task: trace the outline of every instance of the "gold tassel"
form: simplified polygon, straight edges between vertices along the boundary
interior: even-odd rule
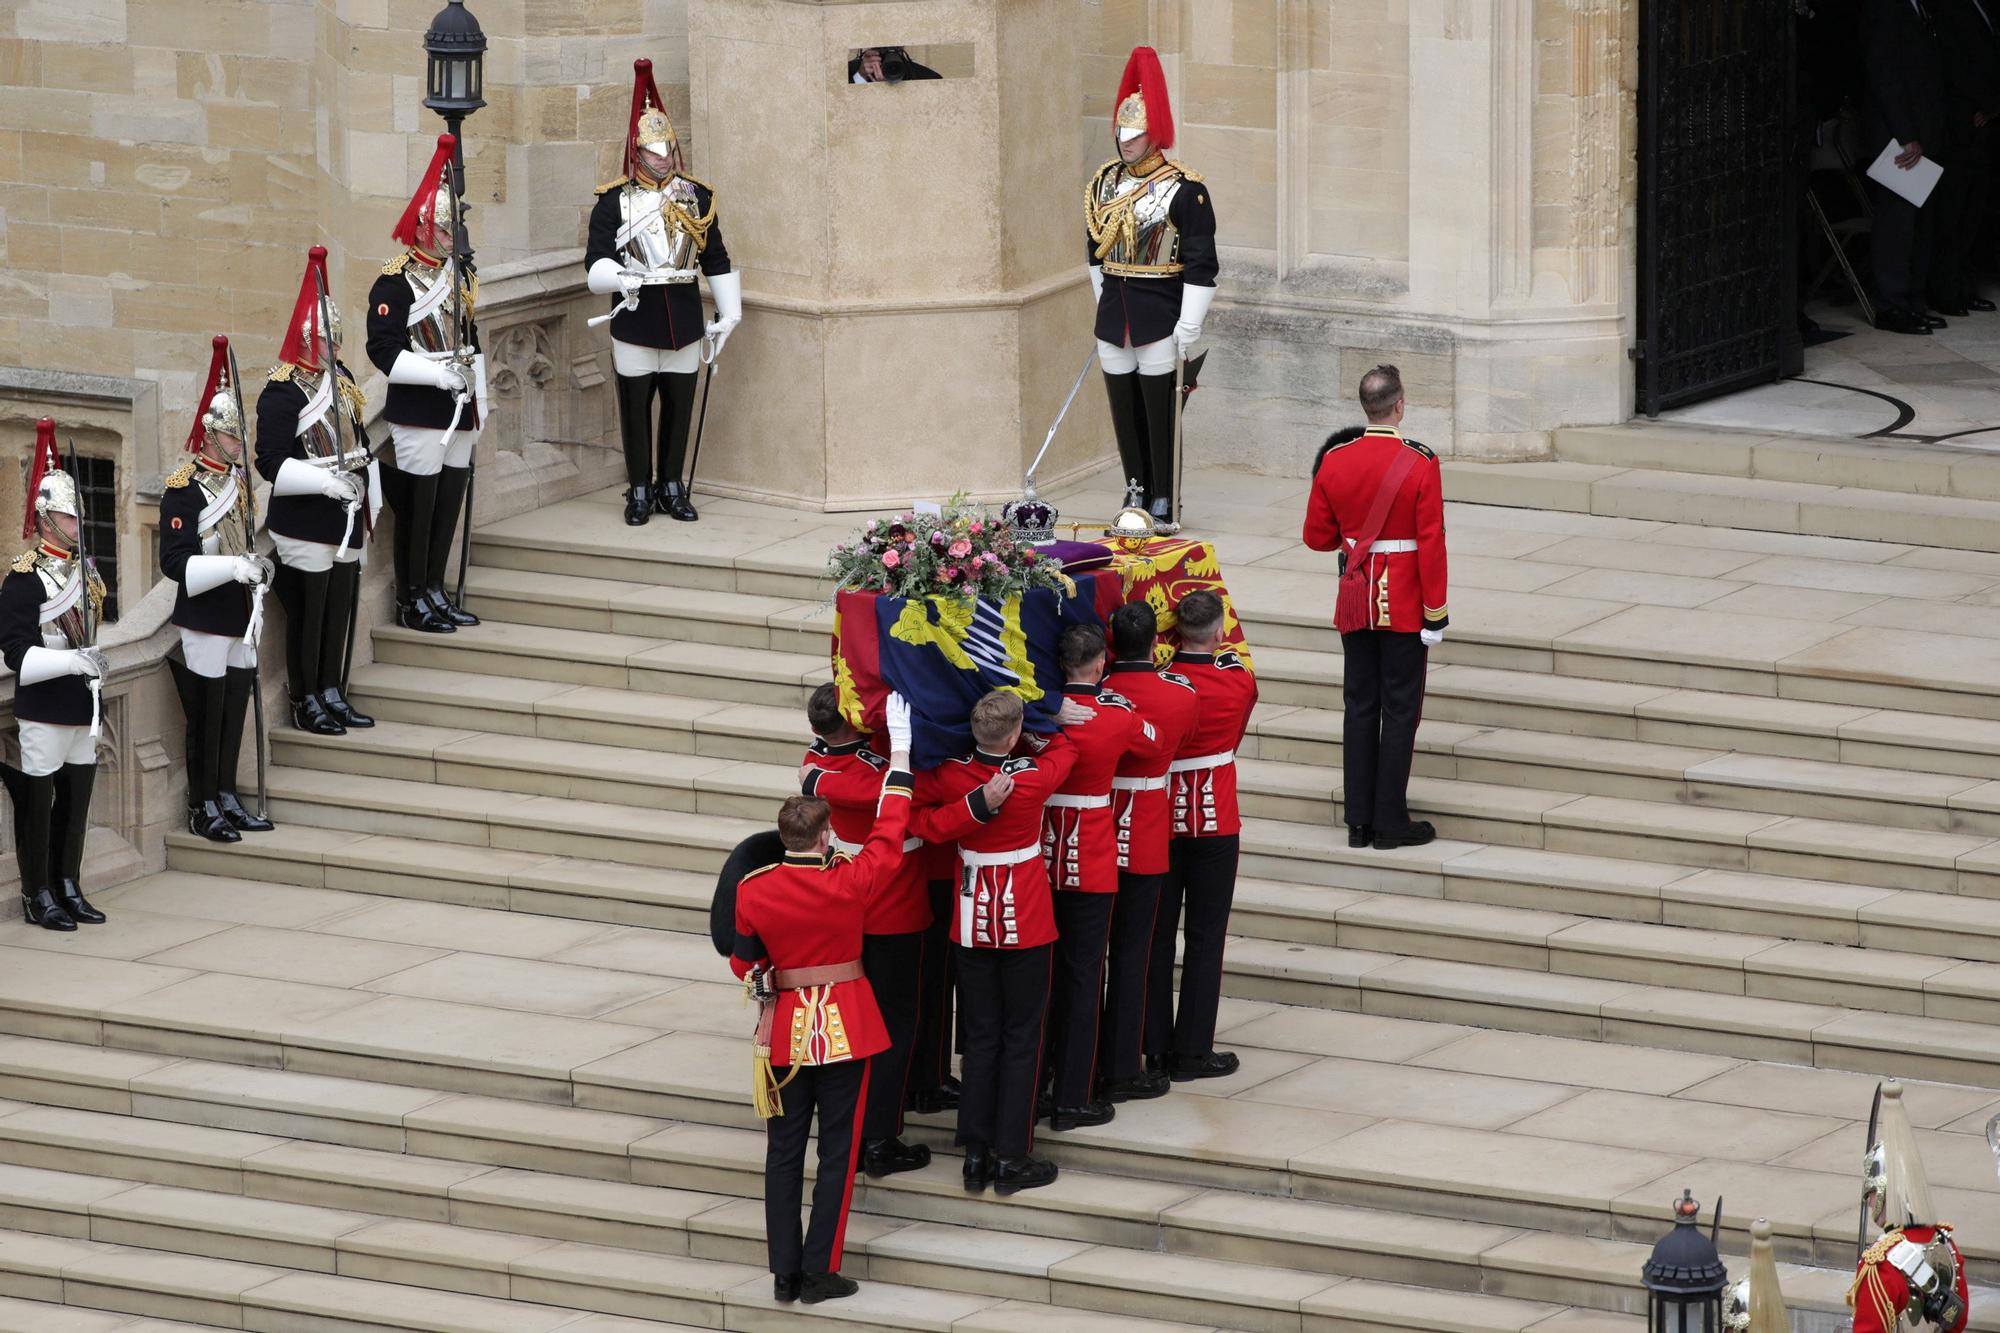
[[[753,1067],[752,1090],[753,1108],[760,1119],[767,1120],[784,1115],[779,1093],[797,1074],[799,1066],[795,1063],[781,1080],[776,1077],[770,1059],[769,1047],[760,1045],[753,1049]]]

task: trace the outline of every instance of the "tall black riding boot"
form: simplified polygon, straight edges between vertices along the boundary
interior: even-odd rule
[[[307,572],[280,563],[274,587],[287,616],[286,641],[289,693],[293,723],[298,729],[324,735],[345,734],[346,727],[327,711],[319,689],[327,600],[332,571]]]
[[[454,633],[456,626],[438,614],[425,593],[430,581],[428,564],[432,548],[431,533],[435,513],[438,484],[437,474],[421,475],[404,472],[396,493],[402,505],[398,510],[395,544],[397,623],[402,627],[429,633]],[[339,578],[342,570],[337,566],[335,576]],[[342,630],[343,652],[346,633]]]
[[[257,669],[232,667],[226,670],[219,767],[216,781],[218,805],[231,826],[241,832],[264,832],[274,829],[272,820],[250,813],[240,800],[237,789],[241,751],[252,692],[260,687]]]
[[[690,478],[685,476],[686,458],[699,379],[698,372],[664,373],[659,376],[662,402],[658,430],[658,470],[655,478],[654,501],[659,512],[680,521],[696,521],[699,517],[689,498]]]
[[[6,782],[14,801],[16,846],[21,878],[21,894],[25,920],[55,931],[75,931],[76,922],[61,905],[51,873],[53,862],[52,823],[56,784],[54,775],[32,776],[9,769]]]
[[[168,663],[186,718],[187,826],[190,832],[212,841],[226,843],[240,842],[240,835],[222,814],[215,790],[220,761],[224,679],[201,677],[180,660],[168,657]]]
[[[658,375],[646,374],[637,376],[615,375],[616,381],[621,437],[628,480],[628,491],[625,519],[628,525],[638,526],[647,523],[651,512],[652,438],[652,403]]]
[[[96,772],[96,763],[66,764],[54,775],[56,792],[52,813],[51,845],[54,862],[51,868],[51,881],[60,906],[72,920],[85,924],[102,924],[107,918],[86,900],[80,886],[81,867],[89,823],[89,810]]]
[[[1145,411],[1141,397],[1136,372],[1116,373],[1106,371],[1103,376],[1119,453],[1121,470],[1119,479],[1121,486],[1132,484],[1137,486],[1142,497],[1150,494],[1152,485],[1145,431]]]
[[[481,623],[478,616],[465,610],[452,598],[445,585],[452,549],[469,484],[470,469],[447,466],[442,467],[437,479],[437,498],[432,520],[430,548],[426,570],[428,578],[426,596],[433,609],[440,617],[457,626],[473,626]]]
[[[1150,481],[1147,488],[1148,510],[1155,518],[1178,521],[1178,514],[1173,512],[1173,497],[1176,462],[1174,452],[1174,375],[1137,375],[1144,405]]]
[[[354,709],[346,698],[347,649],[355,630],[354,619],[357,615],[361,566],[356,562],[335,563],[330,573],[325,618],[321,642],[320,695],[327,711],[347,729],[369,728],[375,726],[375,719]],[[412,544],[412,558],[414,563],[417,547]]]

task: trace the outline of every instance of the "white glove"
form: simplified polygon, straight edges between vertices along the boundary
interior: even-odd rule
[[[17,676],[18,686],[31,686],[73,674],[90,675],[89,665],[80,658],[78,650],[57,649],[35,646],[25,650]]]
[[[484,422],[488,415],[488,394],[486,360],[484,352],[475,353],[473,364],[473,389],[475,402],[480,420]]]
[[[622,270],[619,279],[619,290],[623,299],[628,305],[635,304],[644,284],[643,280],[639,275]]]
[[[587,289],[593,293],[601,295],[624,295],[626,291],[626,275],[622,265],[612,258],[603,258],[594,263],[587,274]]]
[[[708,280],[711,293],[715,299],[717,318],[707,325],[705,332],[714,342],[712,357],[719,357],[729,336],[740,323],[742,315],[740,274],[732,271],[724,274],[711,275]]]
[[[1090,264],[1086,266],[1092,287],[1095,300],[1101,301],[1105,279],[1101,265]]]
[[[188,596],[199,596],[231,582],[243,583],[251,581],[243,575],[242,568],[248,564],[249,558],[223,555],[199,555],[188,558],[183,572],[182,581]]]
[[[319,496],[324,494],[326,470],[314,466],[299,458],[287,458],[282,462],[272,485],[272,498],[285,498],[303,496]]]
[[[359,479],[352,473],[331,469],[314,469],[320,473],[322,480],[320,493],[326,497],[344,505],[358,503],[362,495],[362,488]]]
[[[1181,313],[1173,331],[1180,355],[1185,357],[1201,338],[1205,321],[1215,293],[1215,288],[1191,285],[1184,285]]]
[[[433,359],[408,350],[399,351],[388,377],[390,383],[442,389],[452,391],[463,388],[463,379],[456,367],[446,361]]]
[[[913,732],[911,708],[906,698],[897,692],[891,692],[885,703],[885,717],[892,753],[907,754],[911,745]]]
[[[101,679],[108,674],[108,661],[103,652],[94,646],[72,650],[71,673],[89,678]]]
[[[253,586],[269,584],[274,576],[275,566],[271,560],[263,556],[246,554],[237,558],[237,569],[234,576],[237,582]]]
[[[1432,630],[1427,628],[1419,631],[1420,641],[1425,648],[1433,648],[1438,646],[1444,641],[1445,633],[1443,629]]]

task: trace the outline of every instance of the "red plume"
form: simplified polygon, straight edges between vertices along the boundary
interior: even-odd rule
[[[330,281],[327,276],[327,252],[324,246],[310,247],[305,274],[280,351],[280,361],[315,369],[324,366],[322,352],[327,340],[327,332],[321,327],[317,285],[313,279],[316,271],[330,295]],[[305,334],[309,326],[310,338]]]
[[[1160,150],[1170,149],[1174,145],[1175,128],[1163,69],[1156,50],[1149,46],[1137,46],[1130,53],[1113,106],[1114,112],[1134,90],[1139,92],[1146,109],[1148,124],[1147,134],[1153,147]]]
[[[28,538],[35,534],[35,501],[41,482],[50,470],[61,471],[61,462],[55,442],[55,422],[50,418],[41,418],[36,425],[35,455],[30,468],[26,492],[26,503],[22,538]]]
[[[442,177],[449,170],[457,140],[451,133],[439,134],[433,157],[421,176],[415,193],[392,233],[392,239],[432,257],[439,255],[435,237],[439,220],[432,205]]]
[[[192,425],[185,446],[187,452],[196,453],[202,449],[205,439],[203,417],[213,397],[224,384],[227,373],[229,342],[225,335],[216,335],[212,341],[212,357],[205,385],[197,401]]]
[[[637,137],[639,119],[648,107],[664,108],[654,79],[652,61],[642,57],[634,61],[634,86],[628,125],[628,137],[625,151],[624,174],[631,178],[639,174]]]

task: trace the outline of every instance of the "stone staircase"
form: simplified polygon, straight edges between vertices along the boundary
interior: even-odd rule
[[[747,1010],[705,935],[714,868],[793,788],[805,695],[828,675],[823,553],[851,524],[725,500],[699,524],[624,529],[608,493],[507,520],[477,533],[469,588],[487,625],[446,638],[381,628],[355,689],[381,726],[343,739],[274,732],[271,792],[280,830],[226,848],[175,835],[167,870],[101,894],[115,925],[69,937],[1,929],[0,1056],[0,1331],[228,1329],[612,1333],[676,1328],[1006,1330],[1638,1330],[1638,1266],[1682,1186],[1724,1201],[1723,1248],[1740,1255],[1754,1217],[1774,1223],[1793,1309],[1835,1328],[1852,1258],[1857,1158],[1874,1077],[1903,1076],[1937,1192],[1980,1281],[2000,1281],[2000,1183],[1981,1133],[2000,1083],[2000,673],[1975,669],[1990,643],[1969,632],[1918,652],[1868,619],[1947,608],[1976,622],[2000,558],[1549,510],[1453,505],[1453,634],[1436,656],[1412,797],[1444,838],[1394,854],[1348,850],[1339,827],[1339,666],[1327,570],[1293,543],[1299,486],[1219,474],[1197,480],[1255,652],[1263,699],[1242,752],[1247,829],[1221,1026],[1244,1070],[1038,1144],[1065,1167],[1057,1185],[1004,1200],[960,1190],[945,1116],[912,1121],[942,1156],[928,1171],[857,1184],[848,1264],[862,1295],[815,1308],[774,1306],[762,1266],[761,1137],[745,1097]],[[1982,1290],[1973,1327],[2000,1328]]]

